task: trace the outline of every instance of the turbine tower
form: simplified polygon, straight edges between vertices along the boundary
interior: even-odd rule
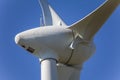
[[[43,15],[43,25],[39,27],[24,31],[16,35],[15,40],[16,44],[17,44],[34,55],[36,55],[39,59],[41,63],[41,80],[79,80],[80,72],[82,66],[84,62],[90,58],[93,54],[95,50],[95,46],[93,40],[94,36],[96,33],[102,26],[116,8],[119,5],[120,1],[120,0],[106,0],[105,2],[92,12],[82,19],[73,24],[69,26],[65,24],[63,20],[62,20],[48,3],[47,0],[39,0]]]

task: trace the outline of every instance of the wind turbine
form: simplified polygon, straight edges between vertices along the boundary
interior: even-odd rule
[[[95,46],[93,40],[94,36],[96,33],[102,26],[116,8],[119,5],[120,1],[120,0],[107,0],[95,10],[82,19],[73,24],[69,26],[66,25],[63,21],[52,8],[48,3],[47,0],[40,0],[40,4],[42,9],[43,17],[43,26],[24,31],[16,35],[15,40],[16,44],[20,45],[22,47],[26,50],[35,55],[38,57],[41,63],[41,80],[79,80],[80,71],[82,66],[84,62],[90,58],[93,54],[95,50]]]

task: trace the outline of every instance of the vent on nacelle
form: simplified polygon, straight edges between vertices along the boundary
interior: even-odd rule
[[[25,48],[25,45],[20,45],[24,48]]]
[[[36,50],[30,47],[29,46],[26,50],[32,53]]]

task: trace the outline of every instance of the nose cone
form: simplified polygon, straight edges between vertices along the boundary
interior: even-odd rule
[[[15,37],[15,43],[18,44],[20,43],[21,39],[20,35],[18,33]]]

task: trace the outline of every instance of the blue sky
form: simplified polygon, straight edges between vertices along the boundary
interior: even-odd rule
[[[0,0],[0,51],[0,80],[40,80],[40,67],[39,63],[38,58],[29,53],[15,44],[14,40],[14,36],[18,33],[25,30],[32,28],[38,27],[40,25],[39,20],[39,19],[42,14],[41,15],[41,10],[39,6],[38,0]],[[119,35],[120,33],[120,6],[119,6],[100,30],[96,35],[94,41],[96,45],[97,49],[94,55],[87,61],[85,63],[81,72],[81,80],[120,80],[120,39]],[[48,0],[51,5],[67,24],[69,25],[75,22],[83,17],[93,10],[103,2],[105,0]]]

